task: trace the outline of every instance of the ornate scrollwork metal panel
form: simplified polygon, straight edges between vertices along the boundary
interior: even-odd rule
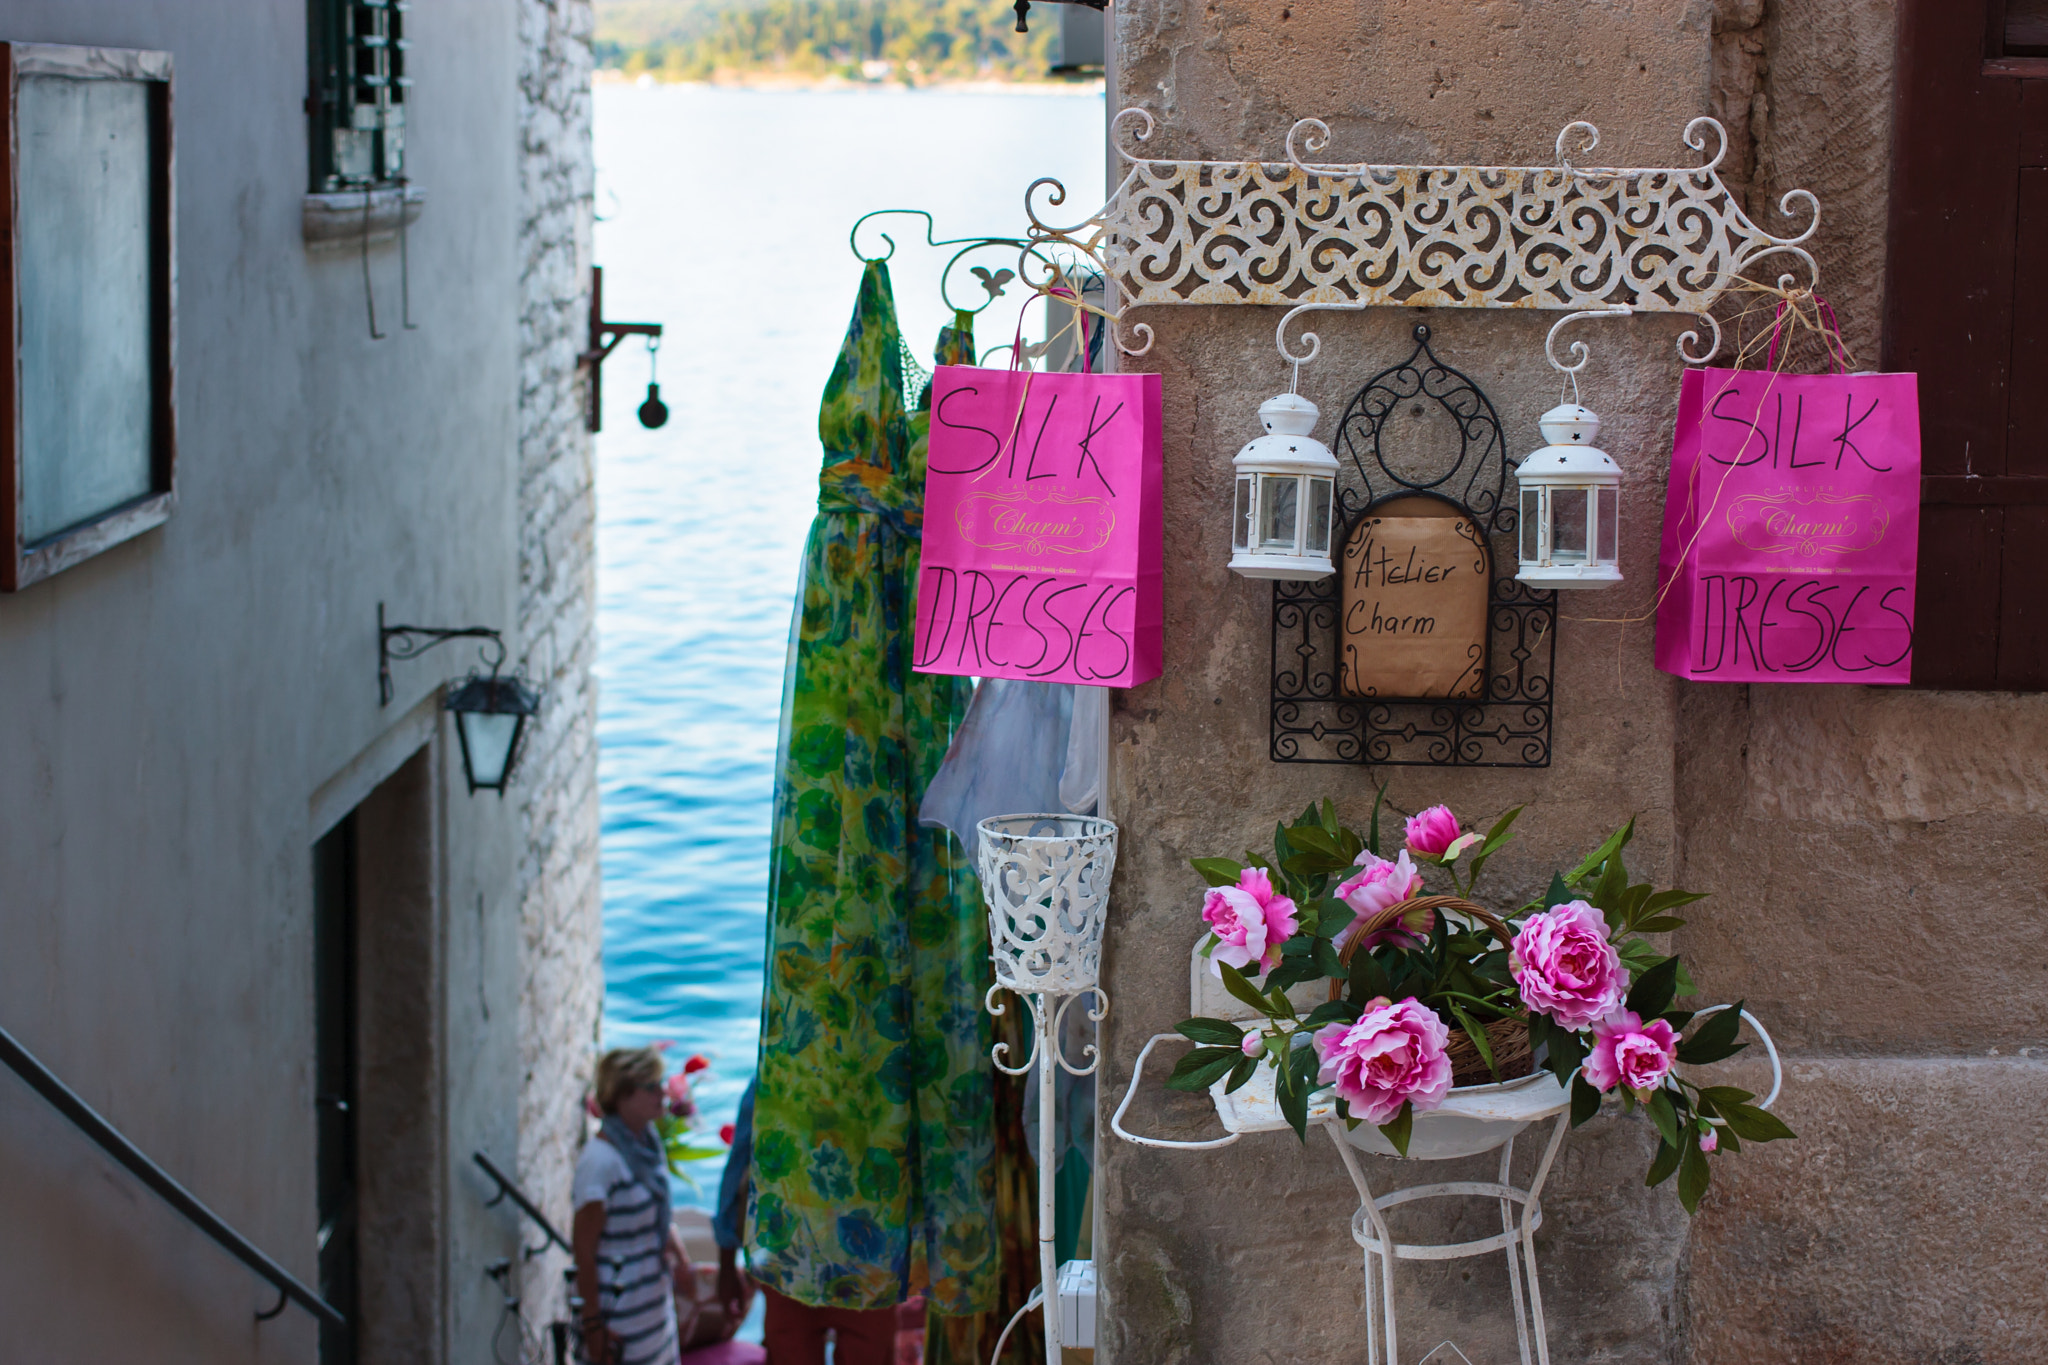
[[[1202,304],[1322,304],[1582,310],[1614,307],[1702,316],[1713,328],[1712,344],[1693,355],[1694,333],[1680,340],[1687,359],[1700,364],[1719,343],[1708,311],[1729,287],[1770,257],[1770,268],[1802,267],[1809,286],[1818,270],[1805,246],[1818,228],[1819,206],[1812,193],[1794,189],[1780,199],[1780,211],[1806,219],[1796,236],[1778,237],[1753,224],[1718,175],[1728,136],[1716,119],[1701,117],[1686,125],[1684,144],[1713,156],[1700,166],[1651,169],[1581,168],[1570,160],[1598,146],[1598,129],[1575,122],[1559,133],[1555,166],[1495,167],[1308,163],[1302,156],[1326,147],[1330,131],[1320,120],[1302,120],[1287,134],[1285,162],[1158,161],[1118,146],[1130,169],[1102,210],[1069,228],[1045,222],[1026,193],[1034,239],[1062,241],[1088,251],[1115,284],[1114,313],[1135,306]],[[1142,145],[1155,131],[1150,113],[1133,107],[1119,114],[1113,125]],[[1131,355],[1150,349],[1150,328],[1131,326],[1141,345],[1122,344]]]
[[[1360,697],[1343,692],[1341,651],[1342,571],[1320,581],[1275,583],[1273,599],[1270,755],[1275,762],[1450,766],[1546,767],[1551,759],[1551,695],[1557,611],[1555,592],[1530,589],[1509,574],[1492,576],[1487,611],[1485,695],[1472,700]],[[1447,501],[1486,531],[1493,564],[1514,566],[1517,508],[1505,497],[1506,453],[1500,420],[1489,398],[1464,374],[1443,364],[1430,348],[1428,327],[1416,327],[1416,348],[1406,360],[1375,375],[1353,397],[1339,422],[1335,449],[1357,477],[1338,488],[1344,543],[1368,512],[1398,498],[1422,495]],[[1449,421],[1456,445],[1419,469],[1407,451],[1389,451],[1389,422],[1403,411]]]
[[[1116,853],[1117,826],[1105,819],[1063,814],[1029,814],[988,818],[979,823],[977,869],[989,915],[996,985],[1021,994],[1076,995],[1098,987],[1104,918]]]

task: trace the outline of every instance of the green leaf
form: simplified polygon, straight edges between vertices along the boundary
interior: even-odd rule
[[[1288,831],[1289,842],[1298,852],[1312,852],[1334,857],[1337,845],[1333,834],[1322,827],[1320,823],[1296,826]]]
[[[1599,1111],[1602,1098],[1599,1091],[1586,1080],[1582,1074],[1573,1077],[1571,1089],[1571,1127],[1577,1127],[1594,1117]]]
[[[1770,1112],[1747,1104],[1738,1103],[1720,1106],[1728,1127],[1743,1139],[1760,1142],[1776,1140],[1791,1139],[1797,1136],[1783,1122]]]
[[[1702,1087],[1700,1093],[1702,1100],[1717,1106],[1740,1105],[1754,1098],[1753,1093],[1731,1086]]]
[[[1647,915],[1657,915],[1707,898],[1707,893],[1694,893],[1681,890],[1670,890],[1654,894],[1644,903],[1643,912]]]
[[[1379,1126],[1379,1130],[1403,1157],[1407,1156],[1413,1125],[1412,1103],[1404,1101],[1401,1111],[1391,1122]]]
[[[1165,1084],[1168,1089],[1195,1092],[1207,1090],[1215,1081],[1233,1069],[1239,1062],[1247,1060],[1237,1049],[1214,1047],[1198,1047],[1179,1060]]]
[[[1631,840],[1633,832],[1633,818],[1612,834],[1591,854],[1569,873],[1565,874],[1564,881],[1569,885],[1575,886],[1590,872],[1606,863]]]
[[[1611,926],[1618,932],[1628,926],[1623,898],[1628,886],[1625,867],[1618,853],[1609,859],[1602,874],[1588,898],[1595,907],[1601,910]]]
[[[1669,1006],[1675,992],[1678,959],[1674,956],[1665,959],[1645,972],[1636,980],[1627,997],[1626,1008],[1644,1020],[1653,1019]]]
[[[1735,1006],[1719,1011],[1698,1027],[1690,1037],[1681,1041],[1677,1051],[1678,1061],[1690,1065],[1703,1065],[1725,1059],[1748,1046],[1734,1042],[1741,1025],[1742,1003],[1738,1002]]]
[[[1393,984],[1386,970],[1374,953],[1361,949],[1353,953],[1349,968],[1349,997],[1361,1006],[1377,997],[1393,995]]]
[[[1342,978],[1347,975],[1347,970],[1332,942],[1325,938],[1317,938],[1314,942],[1313,964],[1327,977]]]
[[[1511,826],[1525,807],[1518,804],[1506,812],[1494,823],[1479,846],[1467,860],[1469,885],[1478,878],[1487,860],[1512,838]]]
[[[1235,886],[1243,875],[1244,865],[1225,858],[1197,858],[1191,860],[1191,866],[1204,877],[1210,887]]]
[[[1325,831],[1333,836],[1337,834],[1340,827],[1338,823],[1335,804],[1331,798],[1326,797],[1321,801],[1320,817],[1322,825]]]
[[[1225,1088],[1225,1094],[1233,1093],[1250,1081],[1257,1068],[1257,1059],[1249,1057],[1242,1057],[1238,1064],[1229,1072],[1229,1080]]]
[[[1547,910],[1575,899],[1572,892],[1561,875],[1554,872],[1551,882],[1543,903],[1543,909]]]
[[[1686,967],[1682,963],[1677,972],[1676,993],[1679,998],[1691,997],[1699,993]]]
[[[1376,856],[1380,856],[1380,815],[1387,784],[1383,782],[1376,791],[1366,843],[1366,847],[1372,851]]]
[[[1562,1084],[1569,1084],[1574,1073],[1579,1069],[1587,1054],[1587,1045],[1584,1035],[1554,1026],[1549,1033],[1549,1048],[1544,1064]]]
[[[1242,1028],[1223,1020],[1203,1017],[1186,1019],[1176,1026],[1176,1030],[1184,1036],[1199,1044],[1235,1047],[1241,1047],[1245,1032]]]
[[[1276,1079],[1276,1099],[1283,1116],[1305,1145],[1308,1101],[1308,1087],[1298,1081],[1291,1056],[1288,1065],[1282,1068],[1281,1073]]]
[[[1647,1174],[1645,1182],[1646,1186],[1655,1187],[1667,1179],[1678,1169],[1681,1159],[1680,1149],[1672,1144],[1661,1144]]]
[[[1680,1140],[1680,1126],[1668,1092],[1660,1087],[1651,1097],[1644,1109],[1666,1144],[1677,1145]]]
[[[1663,960],[1665,955],[1643,940],[1630,939],[1613,945],[1623,964],[1633,976],[1640,974]]]
[[[1679,1200],[1689,1214],[1696,1212],[1699,1202],[1709,1186],[1711,1175],[1708,1159],[1696,1141],[1687,1141],[1682,1146],[1678,1183]]]
[[[1246,975],[1228,963],[1217,963],[1220,973],[1227,991],[1235,998],[1259,1011],[1263,1015],[1273,1018],[1287,1017],[1288,1012],[1276,1012],[1270,1001],[1252,984]]]
[[[1667,1010],[1660,1017],[1666,1022],[1670,1024],[1674,1031],[1682,1032],[1695,1016],[1692,1011]]]
[[[1333,896],[1325,901],[1316,925],[1316,932],[1321,938],[1332,939],[1349,927],[1356,917],[1356,913],[1347,903]]]
[[[1634,922],[1633,932],[1648,934],[1671,932],[1683,927],[1687,921],[1669,915],[1652,917]]]
[[[1482,1027],[1474,1023],[1470,1016],[1453,1000],[1444,1000],[1446,1005],[1468,1038],[1472,1043],[1490,1072],[1497,1081],[1500,1077],[1498,1068],[1493,1058],[1491,1046]]]
[[[1362,1012],[1361,1005],[1344,999],[1320,1004],[1307,1015],[1302,1023],[1303,1028],[1313,1029],[1340,1022],[1349,1024],[1356,1021]]]

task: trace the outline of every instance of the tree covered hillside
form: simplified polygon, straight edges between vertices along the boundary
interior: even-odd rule
[[[1006,0],[597,0],[595,46],[599,66],[679,80],[703,80],[725,75],[781,74],[798,77],[923,82],[936,79],[1044,79],[1058,30],[1056,11],[1048,4],[1034,9],[1029,34],[1014,33],[1015,14]]]

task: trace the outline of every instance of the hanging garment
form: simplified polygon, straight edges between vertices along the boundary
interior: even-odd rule
[[[982,681],[939,770],[924,795],[920,817],[925,824],[948,827],[969,853],[978,851],[978,822],[991,816],[1058,811],[1068,747],[1069,714],[1075,705],[1072,685],[994,678]]]
[[[820,412],[824,456],[818,512],[806,546],[785,691],[773,820],[765,994],[756,1098],[749,1250],[755,1278],[809,1306],[861,1309],[893,1306],[925,1290],[935,1310],[981,1312],[996,1303],[991,1036],[981,999],[992,978],[985,915],[966,855],[944,833],[919,826],[917,804],[970,700],[966,679],[912,673],[909,653],[923,481],[905,398],[906,371],[886,266],[870,262]]]

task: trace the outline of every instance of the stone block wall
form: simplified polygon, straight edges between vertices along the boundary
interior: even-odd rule
[[[1521,838],[1488,871],[1493,898],[1540,890],[1554,852],[1583,848],[1628,814],[1639,818],[1632,872],[1712,894],[1674,939],[1710,999],[1744,999],[1775,1028],[1788,1062],[1782,1113],[1802,1137],[1723,1160],[1697,1220],[1640,1181],[1652,1141],[1642,1120],[1606,1116],[1567,1138],[1538,1234],[1553,1358],[1597,1362],[1999,1365],[2041,1358],[2048,1280],[2025,1273],[2042,1225],[2048,1154],[2033,1117],[2048,1091],[2048,920],[2041,849],[2048,844],[2048,699],[1832,686],[1681,685],[1650,667],[1649,601],[1680,369],[1672,318],[1589,324],[1585,393],[1624,472],[1623,587],[1562,602],[1552,768],[1527,772],[1277,766],[1267,759],[1268,592],[1225,571],[1231,454],[1254,431],[1257,402],[1286,386],[1267,308],[1147,309],[1154,351],[1126,365],[1164,375],[1167,659],[1162,679],[1118,697],[1113,805],[1124,834],[1105,968],[1112,997],[1103,1103],[1120,1100],[1140,1045],[1182,1017],[1201,886],[1185,859],[1265,845],[1274,822],[1326,793],[1361,820],[1381,779],[1400,812],[1441,799],[1479,819],[1526,801]],[[1396,0],[1117,0],[1118,102],[1151,110],[1162,157],[1276,157],[1292,121],[1316,115],[1334,130],[1326,160],[1542,165],[1564,122],[1597,122],[1605,165],[1685,165],[1678,133],[1695,114],[1717,113],[1732,134],[1726,174],[1759,226],[1785,231],[1778,197],[1800,186],[1821,198],[1820,279],[1863,366],[1879,365],[1895,30],[1892,0],[1600,0],[1570,6]],[[1099,1192],[1103,1359],[1114,1364],[1363,1359],[1359,1256],[1344,1228],[1355,1199],[1332,1153],[1266,1134],[1208,1153],[1142,1151],[1105,1136]],[[1519,457],[1558,390],[1540,349],[1551,315],[1385,309],[1314,317],[1324,352],[1301,376],[1327,432],[1365,376],[1406,356],[1413,323],[1429,322],[1439,354],[1489,391]],[[1475,1360],[1514,1358],[1502,1266],[1487,1260],[1400,1266],[1404,1360],[1452,1337]],[[1162,1095],[1151,1078],[1128,1123],[1166,1136],[1213,1136],[1207,1100]],[[1458,1240],[1498,1229],[1496,1213],[1479,1208],[1396,1226],[1421,1240]],[[1381,1186],[1492,1177],[1490,1157],[1419,1173],[1372,1162]],[[1752,1060],[1735,1083],[1768,1080]]]
[[[530,675],[546,692],[514,789],[523,835],[519,882],[521,923],[519,1180],[565,1233],[570,1221],[569,1181],[583,1132],[582,1094],[597,1038],[602,999],[596,705],[595,489],[592,440],[584,424],[586,387],[575,360],[587,343],[594,168],[591,127],[590,0],[520,0],[520,295],[519,498],[520,589],[518,642]],[[527,1320],[543,1322],[559,1311],[566,1257],[556,1251],[527,1263]]]

